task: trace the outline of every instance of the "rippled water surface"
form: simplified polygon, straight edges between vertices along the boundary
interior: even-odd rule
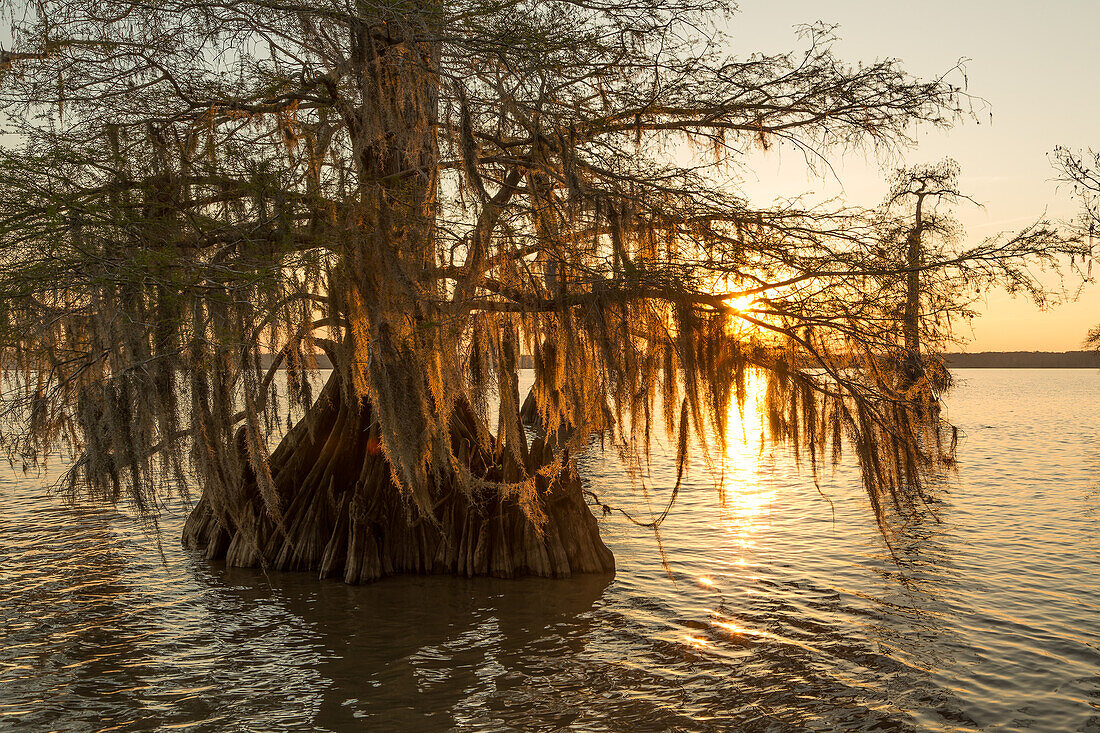
[[[743,434],[721,459],[723,499],[700,462],[660,536],[667,568],[653,534],[614,515],[601,520],[601,530],[618,561],[615,577],[508,581],[405,577],[358,588],[293,574],[270,574],[212,566],[178,548],[183,510],[161,517],[160,542],[137,522],[115,511],[69,505],[45,495],[43,480],[9,471],[0,476],[0,730],[597,730],[985,730],[1100,731],[1100,373],[1088,370],[969,370],[949,400],[950,418],[964,430],[958,472],[939,493],[938,517],[899,528],[887,547],[849,467],[822,479],[823,498],[783,450],[760,449],[758,422],[750,409]],[[647,496],[628,481],[612,455],[585,455],[581,473],[603,500],[646,515]],[[654,512],[662,506],[675,474],[670,456],[658,454],[647,482]]]

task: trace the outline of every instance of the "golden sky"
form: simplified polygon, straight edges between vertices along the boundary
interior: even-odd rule
[[[853,62],[897,57],[909,72],[925,77],[943,74],[965,58],[965,80],[961,73],[952,77],[979,98],[974,101],[975,117],[948,131],[915,130],[919,147],[904,153],[904,163],[932,162],[950,156],[961,163],[960,188],[985,206],[960,206],[956,213],[972,240],[1023,226],[1043,216],[1059,219],[1071,217],[1078,211],[1068,186],[1055,182],[1049,154],[1058,145],[1100,148],[1100,96],[1095,79],[1100,70],[1100,0],[928,0],[915,4],[884,0],[740,0],[740,12],[727,24],[737,53],[784,51],[796,47],[796,25],[821,21],[839,26],[838,56]],[[1100,322],[1100,285],[1086,285],[1078,300],[1043,312],[1026,300],[995,292],[982,307],[983,313],[964,334],[971,337],[964,350],[1077,350],[1090,327]],[[886,194],[881,162],[857,153],[843,158],[832,177],[808,175],[798,152],[774,149],[752,163],[756,180],[747,181],[749,190],[764,196],[812,191],[822,196],[841,195],[857,205],[876,205]]]

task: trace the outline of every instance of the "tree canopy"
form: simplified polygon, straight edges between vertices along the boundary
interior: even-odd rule
[[[723,441],[731,402],[744,402],[746,373],[766,374],[769,431],[817,464],[854,447],[874,506],[889,496],[900,508],[920,485],[919,469],[940,457],[938,413],[921,410],[895,368],[906,352],[896,284],[915,267],[896,250],[901,215],[822,205],[753,205],[738,184],[749,151],[779,144],[826,162],[845,150],[896,151],[918,125],[951,125],[963,112],[967,97],[949,79],[914,80],[892,59],[853,65],[836,58],[830,28],[806,27],[795,52],[735,55],[718,26],[736,8],[724,0],[378,0],[202,1],[48,0],[24,5],[8,0],[17,43],[0,66],[0,104],[15,142],[0,153],[0,332],[9,422],[2,435],[10,452],[32,462],[65,445],[78,456],[70,479],[100,497],[154,507],[167,480],[225,498],[242,479],[255,482],[264,509],[278,524],[289,510],[268,446],[292,419],[319,404],[311,379],[323,350],[334,365],[334,390],[371,404],[370,432],[402,495],[421,517],[436,517],[441,484],[513,497],[536,525],[542,518],[539,477],[553,476],[599,432],[634,455],[644,455],[658,426],[679,444],[681,468],[691,439]],[[918,269],[956,275],[923,279],[924,302],[936,313],[949,312],[976,272],[1034,287],[1027,265],[1066,244],[1042,225],[1021,235],[927,255]],[[537,461],[521,420],[516,368],[530,353],[536,374],[529,410],[547,435]],[[476,469],[456,443],[456,414],[471,440],[509,470]],[[941,170],[943,187],[923,192],[955,197],[952,171]],[[933,349],[947,332],[942,328],[925,341]]]

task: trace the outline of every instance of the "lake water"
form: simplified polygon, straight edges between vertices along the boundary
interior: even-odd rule
[[[1100,731],[1100,372],[1088,370],[966,370],[948,401],[950,418],[963,429],[958,471],[939,492],[938,517],[898,528],[888,550],[850,466],[822,478],[823,498],[783,450],[760,449],[757,420],[750,409],[742,436],[720,459],[725,501],[699,461],[660,537],[668,568],[653,534],[614,515],[601,520],[601,530],[618,561],[615,577],[506,581],[402,577],[359,588],[296,574],[268,574],[209,565],[178,547],[182,511],[161,517],[161,545],[136,521],[113,510],[71,506],[45,495],[42,480],[9,471],[0,476],[0,730],[388,731],[484,730],[685,731],[771,730]],[[612,455],[582,458],[582,475],[604,500],[645,515],[648,503],[641,487],[632,487]],[[662,506],[676,471],[668,454],[657,453],[647,483],[654,512]]]

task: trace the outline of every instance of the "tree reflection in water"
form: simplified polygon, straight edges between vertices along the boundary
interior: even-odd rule
[[[607,574],[584,575],[564,580],[537,579],[508,580],[410,576],[391,578],[369,586],[352,586],[289,574],[227,569],[221,574],[228,588],[248,603],[271,602],[308,625],[321,656],[315,669],[328,686],[313,724],[328,729],[345,730],[357,722],[377,730],[441,730],[454,726],[487,724],[498,718],[556,728],[569,725],[578,713],[564,698],[583,685],[583,656],[593,618],[591,611],[615,576]],[[560,697],[552,692],[556,684],[567,688]]]

